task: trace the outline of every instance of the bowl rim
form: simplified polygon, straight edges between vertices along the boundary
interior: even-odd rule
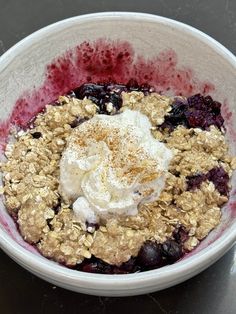
[[[186,275],[209,264],[209,259],[213,263],[216,259],[224,254],[234,243],[236,239],[236,220],[221,236],[207,247],[191,256],[172,265],[149,271],[139,273],[120,275],[113,275],[95,274],[72,270],[47,259],[45,257],[36,255],[27,250],[10,237],[0,225],[0,247],[16,260],[22,265],[27,265],[27,268],[40,274],[43,274],[51,278],[55,278],[61,282],[69,283],[73,286],[79,286],[83,285],[95,290],[108,289],[114,288],[120,290],[125,288],[130,289],[141,287],[149,286],[158,282],[164,283],[167,277],[173,280],[182,276],[183,272]],[[0,58],[0,71],[7,67],[10,62],[20,53],[49,33],[53,34],[72,25],[88,22],[91,20],[107,20],[122,19],[147,21],[162,24],[176,28],[181,31],[187,33],[208,45],[230,63],[236,70],[236,58],[230,51],[217,41],[208,35],[193,27],[183,23],[164,17],[147,13],[131,12],[100,12],[76,16],[65,19],[49,25],[33,33],[20,41],[4,53]],[[100,286],[94,286],[95,282],[100,284]]]

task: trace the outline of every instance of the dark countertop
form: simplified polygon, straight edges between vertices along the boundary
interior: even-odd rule
[[[201,313],[227,314],[236,313],[236,300],[235,296],[236,286],[236,247],[234,247],[222,258],[215,264],[199,275],[177,286],[159,292],[141,296],[124,298],[112,298],[88,296],[68,291],[51,285],[30,274],[14,262],[0,250],[0,314],[55,313],[60,314],[65,313],[72,314],[76,313],[85,314],[105,314],[109,313],[116,314],[132,312],[136,314],[142,313],[146,314],[157,313]],[[173,0],[87,0],[0,0],[0,55],[11,46],[27,35],[42,27],[64,18],[82,14],[103,11],[135,11],[152,13],[172,18],[189,24],[207,33],[224,45],[234,53],[236,53],[236,0],[196,0],[192,1],[188,0],[177,1]]]

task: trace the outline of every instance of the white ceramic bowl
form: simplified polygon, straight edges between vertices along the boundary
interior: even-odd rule
[[[59,95],[89,79],[98,80],[106,78],[125,82],[132,77],[136,78],[139,82],[148,81],[161,92],[191,94],[199,91],[209,93],[224,104],[223,112],[226,122],[231,151],[236,154],[236,137],[234,132],[236,119],[235,111],[236,91],[236,58],[223,46],[205,34],[191,27],[172,20],[157,16],[139,13],[115,13],[111,12],[86,15],[64,20],[49,26],[29,36],[7,51],[0,59],[0,135],[1,145],[4,145],[7,130],[11,121],[23,124],[36,111],[46,103],[53,100]],[[106,275],[85,273],[68,269],[40,256],[36,250],[22,240],[12,220],[7,213],[1,201],[0,208],[0,247],[18,263],[36,275],[56,285],[82,293],[110,296],[123,296],[141,294],[166,288],[192,277],[219,259],[234,243],[236,238],[235,192],[235,177],[234,175],[232,194],[229,203],[223,208],[223,219],[221,225],[204,240],[195,252],[173,265],[147,272],[125,275]]]

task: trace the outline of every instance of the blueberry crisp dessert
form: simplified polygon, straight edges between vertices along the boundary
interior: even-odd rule
[[[15,221],[24,240],[36,247],[42,255],[73,269],[88,272],[108,274],[122,274],[150,270],[174,263],[196,247],[221,221],[221,208],[228,200],[230,188],[230,178],[236,166],[236,158],[230,156],[225,136],[224,121],[221,114],[221,104],[210,97],[198,94],[187,98],[182,96],[170,97],[160,95],[147,86],[137,86],[134,81],[127,85],[107,84],[85,84],[50,104],[30,122],[27,129],[14,129],[5,150],[6,161],[1,164],[3,175],[3,185],[2,189],[7,209]]]

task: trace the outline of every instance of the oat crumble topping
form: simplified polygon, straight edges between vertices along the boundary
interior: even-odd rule
[[[221,167],[230,177],[236,166],[236,158],[231,157],[228,152],[228,148],[223,131],[212,124],[207,131],[200,128],[187,128],[183,125],[177,126],[172,132],[159,128],[172,109],[173,98],[168,97],[153,93],[146,95],[142,92],[135,91],[131,92],[122,92],[122,111],[126,109],[137,110],[148,116],[153,126],[152,133],[155,138],[165,143],[174,153],[163,191],[157,201],[140,205],[138,214],[134,216],[125,216],[111,217],[101,223],[97,230],[93,228],[87,228],[76,218],[71,209],[71,203],[62,198],[58,189],[59,185],[59,164],[61,155],[67,144],[67,140],[76,124],[85,119],[89,119],[99,112],[99,106],[86,97],[82,100],[68,96],[59,96],[58,105],[47,105],[44,112],[39,114],[34,122],[34,127],[25,131],[20,131],[15,134],[15,140],[8,143],[5,153],[7,161],[1,165],[4,185],[0,190],[5,196],[5,202],[9,212],[17,221],[21,233],[26,241],[35,245],[44,256],[64,264],[71,266],[81,263],[85,258],[90,259],[92,255],[112,265],[120,265],[138,255],[139,250],[146,241],[151,240],[162,244],[168,239],[173,239],[173,232],[180,227],[184,227],[187,237],[183,243],[184,251],[189,252],[220,223],[221,215],[221,207],[228,201],[228,196],[220,193],[212,181],[207,179],[200,183],[199,188],[188,190],[188,178],[200,174],[206,175],[213,168]],[[110,114],[117,113],[111,102],[106,107]]]

